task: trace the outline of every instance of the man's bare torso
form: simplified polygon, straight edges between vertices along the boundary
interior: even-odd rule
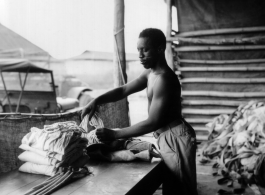
[[[165,113],[164,117],[166,118],[160,119],[166,122],[170,122],[176,119],[181,117],[181,102],[180,97],[181,93],[180,90],[180,85],[179,81],[177,77],[173,72],[169,72],[158,74],[157,74],[150,72],[148,75],[147,88],[148,108],[148,114],[152,103],[154,86],[160,84],[158,83],[160,79],[168,79],[168,82],[170,82],[170,84],[168,87],[167,93],[170,93],[170,98],[167,103],[171,104],[168,108],[167,113]],[[161,74],[165,74],[164,76]]]

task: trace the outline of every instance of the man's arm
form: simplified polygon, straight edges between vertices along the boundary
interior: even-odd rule
[[[146,70],[137,78],[130,82],[125,85],[122,86],[109,91],[101,95],[93,100],[87,105],[84,108],[82,112],[81,117],[82,118],[87,114],[89,114],[89,120],[90,120],[94,113],[97,105],[106,104],[106,103],[115,102],[124,98],[133,93],[143,90],[147,85],[147,79],[149,71],[147,70]]]
[[[139,77],[128,83],[122,86],[109,91],[103,94],[96,98],[96,100],[99,105],[111,102],[114,102],[122,99],[133,93],[143,90],[147,85],[147,77],[148,71],[144,71]]]
[[[108,129],[105,129],[97,130],[97,134],[98,138],[104,141],[105,140],[113,139],[126,138],[138,136],[148,133],[152,132],[162,127],[167,124],[167,120],[169,115],[167,112],[172,109],[170,109],[171,103],[173,100],[173,98],[171,94],[172,90],[176,90],[178,89],[172,89],[169,79],[165,79],[166,75],[161,75],[156,82],[156,84],[153,89],[153,96],[149,111],[149,115],[147,119],[134,125],[130,127],[121,129],[117,131],[108,131]]]

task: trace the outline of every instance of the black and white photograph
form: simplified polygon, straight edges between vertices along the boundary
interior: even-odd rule
[[[0,195],[180,195],[265,195],[265,0],[75,0],[0,0]]]

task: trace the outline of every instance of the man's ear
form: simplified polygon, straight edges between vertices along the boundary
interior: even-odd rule
[[[159,45],[157,49],[158,53],[159,53],[163,52],[163,48],[161,44],[160,47]]]

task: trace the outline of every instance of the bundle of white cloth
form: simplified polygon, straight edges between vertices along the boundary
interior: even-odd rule
[[[55,174],[59,167],[67,167],[69,166],[78,159],[85,154],[85,149],[87,145],[88,141],[82,134],[85,133],[86,135],[86,127],[79,126],[73,121],[68,121],[66,122],[60,122],[49,125],[44,125],[44,129],[41,129],[34,127],[31,128],[29,133],[24,136],[22,140],[22,144],[18,147],[25,151],[19,155],[18,158],[25,163],[20,166],[19,171],[38,174],[42,174],[52,176]]]

